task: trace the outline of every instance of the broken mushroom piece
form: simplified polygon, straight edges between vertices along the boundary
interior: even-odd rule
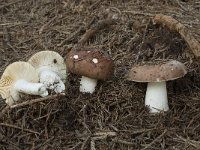
[[[97,49],[91,49],[83,48],[85,49],[74,50],[74,49],[69,52],[66,57],[66,64],[69,71],[75,74],[81,75],[82,77],[80,83],[80,91],[84,93],[84,92],[89,93],[93,93],[97,84],[97,80],[104,80],[111,76],[113,72],[113,63],[112,59],[101,51]]]
[[[40,82],[44,84],[46,87],[47,88],[52,90],[53,89],[56,93],[60,93],[64,91],[65,89],[65,84],[67,76],[66,63],[65,65],[64,60],[62,56],[56,52],[52,51],[40,51],[32,56],[29,60],[28,62],[36,68],[36,69],[39,73]]]
[[[19,93],[23,93],[33,95],[39,95],[43,97],[48,95],[48,92],[45,87],[42,83],[38,83],[39,81],[38,73],[34,67],[28,63],[26,62],[16,62],[9,65],[8,66],[5,70],[0,80],[0,94],[4,100],[5,99],[6,99],[6,103],[10,106],[16,101],[17,101],[21,98],[20,97]]]
[[[172,60],[165,63],[156,65],[151,65],[135,66],[131,69],[128,75],[128,80],[132,81],[141,82],[148,82],[146,94],[145,99],[145,105],[150,107],[150,113],[154,113],[162,111],[168,111],[169,109],[167,96],[166,81],[173,80],[182,77],[187,73],[185,65],[180,62],[173,60]]]

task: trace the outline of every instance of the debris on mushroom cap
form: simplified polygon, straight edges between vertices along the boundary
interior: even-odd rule
[[[182,77],[187,73],[185,65],[180,62],[175,60],[170,60],[172,61],[168,61],[168,62],[156,65],[151,65],[133,66],[128,75],[128,80],[139,82],[158,82],[172,80]]]
[[[67,80],[66,79],[66,65],[64,61],[64,58],[58,53],[54,51],[41,51],[35,54],[30,58],[28,62],[33,65],[36,69],[40,69],[41,67],[45,67],[53,71],[58,74],[63,81]]]
[[[96,64],[97,62],[98,64],[98,59],[94,58],[93,57],[92,62]]]
[[[72,50],[67,54],[66,59],[66,64],[69,71],[73,73],[91,78],[98,79],[106,79],[113,74],[113,69],[114,67],[112,59],[107,55],[98,49],[92,49],[87,48],[83,49],[77,50]],[[77,60],[73,58],[74,55],[78,55],[80,57]],[[90,51],[89,53],[87,52]]]
[[[23,79],[25,80],[33,83],[37,83],[39,80],[38,73],[34,67],[30,64],[26,62],[15,62],[9,65],[8,65],[3,74],[1,77],[0,82],[0,93],[3,99],[8,98],[10,94],[10,89],[11,89],[13,84],[18,80]]]
[[[78,55],[74,55],[73,57],[74,59],[78,59]]]

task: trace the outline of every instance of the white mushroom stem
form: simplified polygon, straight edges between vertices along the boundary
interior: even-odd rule
[[[95,90],[96,84],[97,86],[97,80],[96,79],[88,78],[89,77],[82,76],[80,83],[80,92],[87,93],[93,93]]]
[[[48,95],[48,92],[42,83],[32,83],[28,82],[25,80],[21,79],[21,80],[16,81],[13,88],[13,91],[19,92],[32,95],[39,95],[43,97]]]
[[[59,79],[58,83],[54,84],[53,88],[54,86],[54,91],[57,93],[62,93],[65,89],[65,84],[60,80]]]
[[[39,70],[39,74],[40,82],[44,84],[46,88],[51,89],[55,89],[53,90],[57,93],[60,93],[64,91],[65,89],[65,85],[62,81],[60,77],[53,71],[49,69],[43,68]]]
[[[52,84],[55,82],[59,82],[58,81],[60,78],[56,73],[50,70],[43,70],[39,72],[39,73],[40,82],[42,83],[51,85]]]
[[[151,114],[152,113],[156,113],[162,111],[167,111],[169,110],[168,101],[167,95],[166,82],[150,82],[152,83],[148,83],[147,88],[145,99],[145,105],[148,106],[149,106]]]

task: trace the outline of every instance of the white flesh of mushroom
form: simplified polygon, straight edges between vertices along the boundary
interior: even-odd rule
[[[166,83],[165,81],[162,82],[152,82],[148,83],[147,88],[145,99],[145,105],[150,107],[149,108],[151,113],[156,113],[162,111],[167,111],[169,110],[167,94]]]
[[[48,96],[48,92],[45,87],[42,83],[32,83],[27,81],[23,79],[20,79],[15,82],[13,86],[10,90],[10,97],[4,97],[6,98],[6,102],[9,106],[13,105],[14,102],[19,100],[20,98],[20,93],[22,93],[32,95],[38,95],[43,97]]]
[[[47,68],[43,67],[42,66],[39,70],[39,74],[40,82],[44,84],[47,89],[55,89],[53,90],[57,93],[60,93],[64,91],[65,89],[65,85],[59,76],[53,71]]]
[[[65,83],[67,76],[66,71],[67,73],[66,66],[66,65],[62,56],[56,52],[46,50],[48,51],[41,51],[35,54],[29,59],[29,63],[33,65],[39,73],[40,84],[41,83],[45,84],[45,88],[53,90],[57,93],[62,93],[65,89]]]
[[[87,93],[93,93],[95,90],[96,84],[97,86],[97,80],[96,79],[88,78],[89,77],[82,76],[80,83],[80,92]]]
[[[47,96],[48,94],[48,92],[45,87],[44,84],[40,83],[31,83],[25,80],[21,79],[17,81],[16,81],[12,89],[12,92],[14,92],[14,91],[28,94],[33,95],[39,95],[43,97]]]
[[[90,78],[83,76],[82,77],[80,83],[80,92],[87,93],[91,93],[92,94],[95,90],[95,88],[97,84],[97,79]],[[98,59],[94,58],[93,57],[92,61],[95,65],[96,64],[98,63]]]

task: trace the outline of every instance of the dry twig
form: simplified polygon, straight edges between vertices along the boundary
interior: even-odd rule
[[[63,94],[55,94],[57,95],[52,95],[45,97],[31,100],[27,101],[14,105],[13,105],[10,107],[11,109],[20,107],[28,105],[31,105],[35,103],[45,101],[46,100],[55,98],[59,96],[63,96]]]
[[[55,95],[51,95],[46,97],[35,99],[30,100],[26,101],[23,102],[15,105],[10,106],[6,106],[5,109],[4,107],[0,113],[0,118],[2,118],[5,113],[10,109],[21,107],[28,105],[31,105],[35,103],[45,101],[46,100],[55,98],[59,96],[63,96],[66,94],[58,94],[60,95],[57,94]]]
[[[0,113],[0,118],[2,118],[5,113],[9,110],[10,106],[7,105],[5,108],[4,107]]]
[[[187,143],[197,149],[200,149],[200,142],[199,141],[189,140],[191,139],[186,139],[181,136],[176,135],[178,138],[179,139],[186,143]],[[177,138],[174,139],[177,140]]]
[[[19,1],[14,1],[10,3],[8,3],[4,5],[0,6],[0,9],[3,9],[1,8],[7,7],[14,4],[18,3],[19,2],[23,0],[17,0]]]
[[[100,132],[93,134],[93,137],[91,137],[90,148],[92,150],[96,150],[95,145],[95,141],[100,140],[106,139],[108,137],[112,137],[117,135],[117,133],[115,132],[111,132],[107,131],[109,132]]]
[[[128,132],[128,133],[133,135],[134,134],[139,134],[151,131],[155,130],[155,128],[150,128],[152,129],[143,129],[129,130],[120,130],[120,132]]]
[[[58,46],[62,46],[67,42],[69,42],[73,40],[73,38],[74,40],[77,35],[78,37],[78,34],[81,34],[79,33],[85,31],[84,27],[80,26],[82,27],[80,27],[73,33],[67,38],[63,40],[63,41],[56,45]]]
[[[52,137],[48,139],[44,142],[30,149],[33,150],[40,149],[40,148],[48,143],[55,138],[53,137]]]
[[[6,22],[8,23],[4,23],[0,24],[0,26],[10,26],[8,27],[12,26],[16,26],[26,24],[26,22]]]
[[[87,145],[88,142],[91,136],[90,136],[86,137],[86,138],[82,144],[81,146],[81,150],[84,150],[86,145]]]
[[[28,129],[24,129],[17,126],[5,123],[0,123],[0,126],[3,126],[17,129],[28,132],[36,134],[40,134],[41,133]]]
[[[57,18],[57,16],[55,16],[45,24],[39,29],[39,34],[41,34],[45,28]]]
[[[112,15],[103,20],[98,21],[98,23],[86,31],[85,33],[79,41],[78,40],[77,46],[83,46],[95,33],[104,28],[110,25],[111,25],[115,24],[117,19],[118,19],[118,17],[114,15]]]
[[[152,146],[154,143],[164,136],[164,134],[168,131],[165,129],[163,133],[160,135],[154,140],[150,143],[145,146],[142,150],[145,150]]]
[[[124,140],[118,139],[115,139],[111,140],[115,143],[118,143],[126,145],[133,146],[135,144],[133,142],[129,142]]]
[[[159,23],[164,25],[168,27],[170,30],[174,30],[178,32],[184,40],[185,40],[189,47],[197,58],[198,57],[200,56],[200,44],[194,37],[188,29],[182,24],[170,16],[159,14],[157,15],[153,18],[153,20],[155,23]]]
[[[60,111],[61,110],[57,110],[53,112],[52,112],[49,114],[47,114],[43,116],[33,119],[35,120],[39,120],[43,118],[48,117],[50,115],[52,115]]]
[[[152,17],[154,15],[152,13],[148,13],[141,11],[129,11],[125,10],[127,11],[121,11],[124,13],[130,13],[134,15],[139,15],[148,16]]]
[[[74,150],[78,148],[76,147],[79,147],[82,143],[83,142],[78,142],[76,145],[69,149],[70,150]]]

